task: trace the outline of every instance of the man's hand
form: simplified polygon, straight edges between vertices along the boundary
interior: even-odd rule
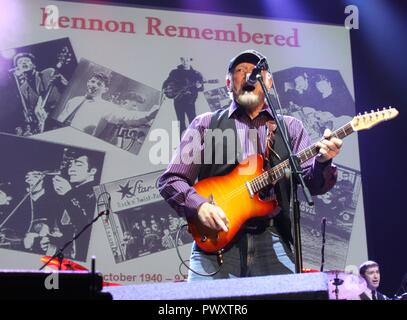
[[[73,188],[71,186],[69,182],[70,181],[68,181],[60,176],[54,176],[53,180],[52,180],[54,188],[57,194],[62,195],[64,195]]]
[[[198,209],[198,218],[201,223],[207,227],[214,230],[218,231],[222,230],[226,232],[228,231],[228,227],[229,222],[225,214],[221,208],[215,205],[205,202]]]
[[[65,86],[67,86],[69,82],[68,81],[62,74],[59,73],[55,75],[50,79],[50,84],[56,85],[54,84],[59,83],[60,83]]]
[[[155,105],[150,109],[149,114],[146,118],[148,118],[149,121],[154,120],[159,110],[160,106],[159,105]]]
[[[8,196],[6,193],[1,190],[0,191],[0,205],[9,205],[11,200],[12,200],[12,197]]]
[[[30,249],[32,248],[34,244],[34,240],[39,237],[38,233],[28,232],[30,233],[26,233],[26,234],[23,241],[25,250],[26,249]]]
[[[330,129],[325,129],[324,134],[324,139],[316,144],[319,148],[319,153],[316,158],[316,160],[322,163],[327,161],[333,158],[339,154],[341,146],[342,146],[343,142],[342,140],[334,137],[332,137],[332,133]]]
[[[28,190],[31,192],[37,192],[42,190],[40,189],[43,189],[42,183],[39,181],[44,178],[44,177],[40,171],[30,171],[29,173],[28,171],[25,177],[25,181],[29,186]]]
[[[40,96],[37,102],[37,104],[34,110],[34,113],[38,120],[38,125],[40,129],[40,132],[43,132],[46,119],[48,118],[48,114],[45,109],[43,105],[43,100],[41,96]]]

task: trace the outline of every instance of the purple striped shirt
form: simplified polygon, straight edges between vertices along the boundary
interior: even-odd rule
[[[205,113],[195,118],[183,135],[179,146],[174,157],[161,177],[158,182],[160,193],[170,206],[174,208],[178,214],[187,218],[197,214],[197,208],[205,202],[210,202],[210,200],[198,194],[192,186],[196,182],[201,166],[199,159],[204,160],[204,135],[211,122],[212,113]],[[256,118],[252,119],[244,112],[236,112],[238,108],[233,101],[228,112],[229,118],[234,118],[241,145],[242,160],[257,152],[258,145],[261,149],[261,153],[264,154],[266,141],[267,127],[266,122],[273,119],[270,108],[266,105]],[[315,161],[315,156],[301,165],[303,169],[305,182],[313,195],[322,194],[332,188],[336,181],[337,175],[336,167],[329,161],[322,163]],[[301,121],[293,117],[284,116],[293,151],[296,154],[310,145],[310,139]],[[249,139],[249,129],[257,130],[259,145],[256,139]]]

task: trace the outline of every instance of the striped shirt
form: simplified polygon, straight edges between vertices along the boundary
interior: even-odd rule
[[[201,168],[200,160],[204,161],[204,136],[209,127],[213,113],[205,113],[195,118],[183,135],[175,155],[163,175],[159,178],[158,185],[160,193],[170,206],[175,209],[180,216],[191,217],[197,214],[197,208],[205,202],[210,202],[210,200],[198,194],[192,186],[196,181]],[[234,119],[241,147],[243,159],[257,152],[258,147],[262,149],[260,153],[264,154],[266,142],[267,128],[266,122],[273,119],[270,108],[266,105],[260,113],[252,120],[245,112],[239,112],[237,104],[233,101],[228,110],[228,117]],[[329,161],[322,163],[315,161],[315,157],[301,164],[304,174],[304,179],[312,195],[323,194],[333,187],[336,181],[337,175],[336,167]],[[311,143],[308,135],[302,123],[298,119],[288,116],[284,116],[284,120],[287,127],[289,137],[294,154],[308,147]],[[258,139],[251,139],[253,130],[257,131]]]

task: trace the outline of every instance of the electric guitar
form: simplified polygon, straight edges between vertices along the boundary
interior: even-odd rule
[[[187,94],[189,90],[195,87],[196,85],[195,83],[180,87],[174,82],[169,82],[163,90],[164,95],[168,98],[171,99],[176,99],[182,95]],[[205,80],[200,83],[204,84],[215,84],[219,83],[219,79],[214,79],[212,80]]]
[[[55,85],[52,81],[48,86],[44,95],[39,97],[36,105],[34,109],[34,113],[37,118],[38,122],[38,127],[40,132],[43,132],[44,128],[45,122],[48,116],[48,112],[46,110],[46,106],[50,97],[52,91]],[[61,69],[65,65],[70,63],[72,59],[72,54],[66,46],[65,46],[58,55],[57,58],[56,71]],[[58,73],[54,73],[53,76],[58,75]]]
[[[200,181],[193,186],[198,194],[211,200],[212,203],[222,208],[229,221],[228,231],[215,231],[202,224],[197,217],[188,220],[188,228],[199,248],[208,253],[219,253],[230,244],[245,223],[252,218],[268,216],[274,217],[273,213],[278,205],[276,200],[267,201],[260,199],[258,192],[268,186],[273,185],[284,176],[290,165],[288,159],[266,171],[263,170],[263,159],[261,155],[254,154],[241,163],[230,173],[224,176],[211,177]],[[332,136],[341,139],[356,131],[368,129],[381,122],[395,118],[399,112],[394,108],[385,109],[356,116],[348,123],[333,132]],[[314,144],[298,153],[297,156],[301,164],[318,154],[319,148]]]

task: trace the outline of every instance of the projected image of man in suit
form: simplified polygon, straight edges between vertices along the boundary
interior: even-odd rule
[[[378,291],[378,287],[380,286],[380,272],[378,263],[373,261],[366,261],[360,266],[359,271],[361,276],[366,280],[367,284],[367,290],[359,296],[361,300],[388,300],[388,297]]]

